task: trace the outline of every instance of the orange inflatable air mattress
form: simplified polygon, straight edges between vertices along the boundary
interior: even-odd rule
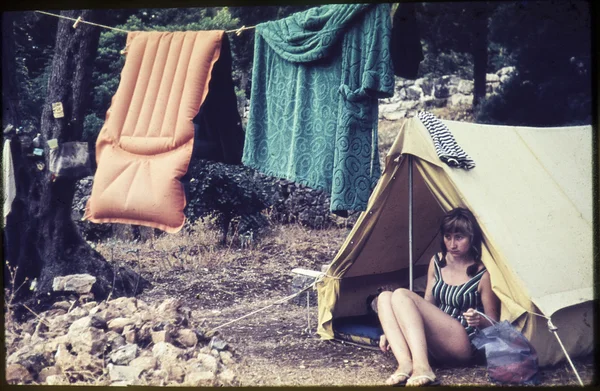
[[[193,119],[198,112],[207,94],[212,69],[220,54],[223,31],[193,31],[187,32],[130,32],[127,39],[127,56],[118,89],[113,98],[96,143],[96,155],[97,167],[91,196],[87,204],[84,219],[97,223],[120,223],[142,225],[157,228],[172,233],[179,231],[185,222],[183,211],[186,204],[184,189],[180,179],[187,171],[193,149],[194,133]]]

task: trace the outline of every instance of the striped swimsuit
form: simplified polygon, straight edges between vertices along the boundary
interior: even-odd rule
[[[459,285],[448,285],[443,280],[440,267],[438,263],[440,261],[438,255],[435,253],[435,275],[436,281],[433,287],[432,292],[436,305],[443,311],[459,321],[465,329],[470,340],[474,337],[476,329],[468,325],[462,314],[471,307],[483,313],[483,308],[478,290],[478,286],[482,276],[486,270],[485,267],[481,270],[467,282]]]

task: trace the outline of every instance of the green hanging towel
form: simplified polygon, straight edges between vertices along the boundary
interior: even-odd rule
[[[250,111],[243,156],[243,163],[269,175],[286,178],[313,188],[322,189],[331,193],[330,211],[365,210],[370,194],[380,175],[380,169],[377,145],[378,99],[392,96],[394,92],[394,78],[390,52],[391,18],[389,4],[334,4],[313,8],[276,21],[259,24],[256,28]]]

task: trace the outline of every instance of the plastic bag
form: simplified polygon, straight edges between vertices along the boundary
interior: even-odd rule
[[[57,177],[66,177],[74,179],[78,179],[87,176],[92,175],[90,160],[88,149],[88,143],[84,142],[66,142],[58,145],[54,139],[47,141],[50,147],[49,154],[49,170]]]
[[[539,383],[538,374],[538,359],[537,354],[534,348],[524,335],[515,329],[507,320],[497,323],[482,330],[478,330],[472,341],[473,345],[478,349],[485,348],[488,375],[490,379],[495,382],[509,384],[521,384],[534,385]]]

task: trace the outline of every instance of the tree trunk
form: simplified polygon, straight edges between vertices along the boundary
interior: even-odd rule
[[[473,46],[474,72],[474,88],[473,109],[477,108],[486,95],[486,79],[488,55],[487,51],[488,45],[488,28],[487,23],[489,11],[484,2],[480,7],[476,7],[473,20],[474,26],[473,32],[474,32]]]
[[[18,86],[16,76],[16,60],[14,40],[14,12],[4,12],[2,15],[2,126],[3,130],[9,124],[16,126],[20,123],[19,102]]]
[[[34,156],[28,156],[26,148],[14,161],[17,184],[17,196],[7,223],[7,254],[10,264],[18,267],[17,287],[24,277],[37,278],[37,289],[32,298],[25,294],[29,289],[22,289],[20,299],[33,299],[32,303],[43,305],[52,300],[52,284],[55,277],[64,275],[86,273],[95,276],[97,280],[92,289],[96,299],[103,299],[112,293],[112,297],[135,294],[148,285],[147,281],[128,269],[120,268],[116,270],[80,236],[71,218],[71,207],[77,178],[59,177],[54,181],[48,169],[49,163],[47,139],[57,139],[59,143],[79,140],[82,134],[85,109],[89,106],[91,74],[101,28],[81,23],[74,29],[72,21],[61,19],[58,25],[56,44],[46,102],[43,108],[41,122],[41,146],[44,150],[44,159],[36,161]],[[74,18],[79,16],[88,21],[94,21],[95,11],[84,10],[80,11],[62,11],[62,15]],[[62,102],[64,117],[56,119],[53,114],[52,103]]]

